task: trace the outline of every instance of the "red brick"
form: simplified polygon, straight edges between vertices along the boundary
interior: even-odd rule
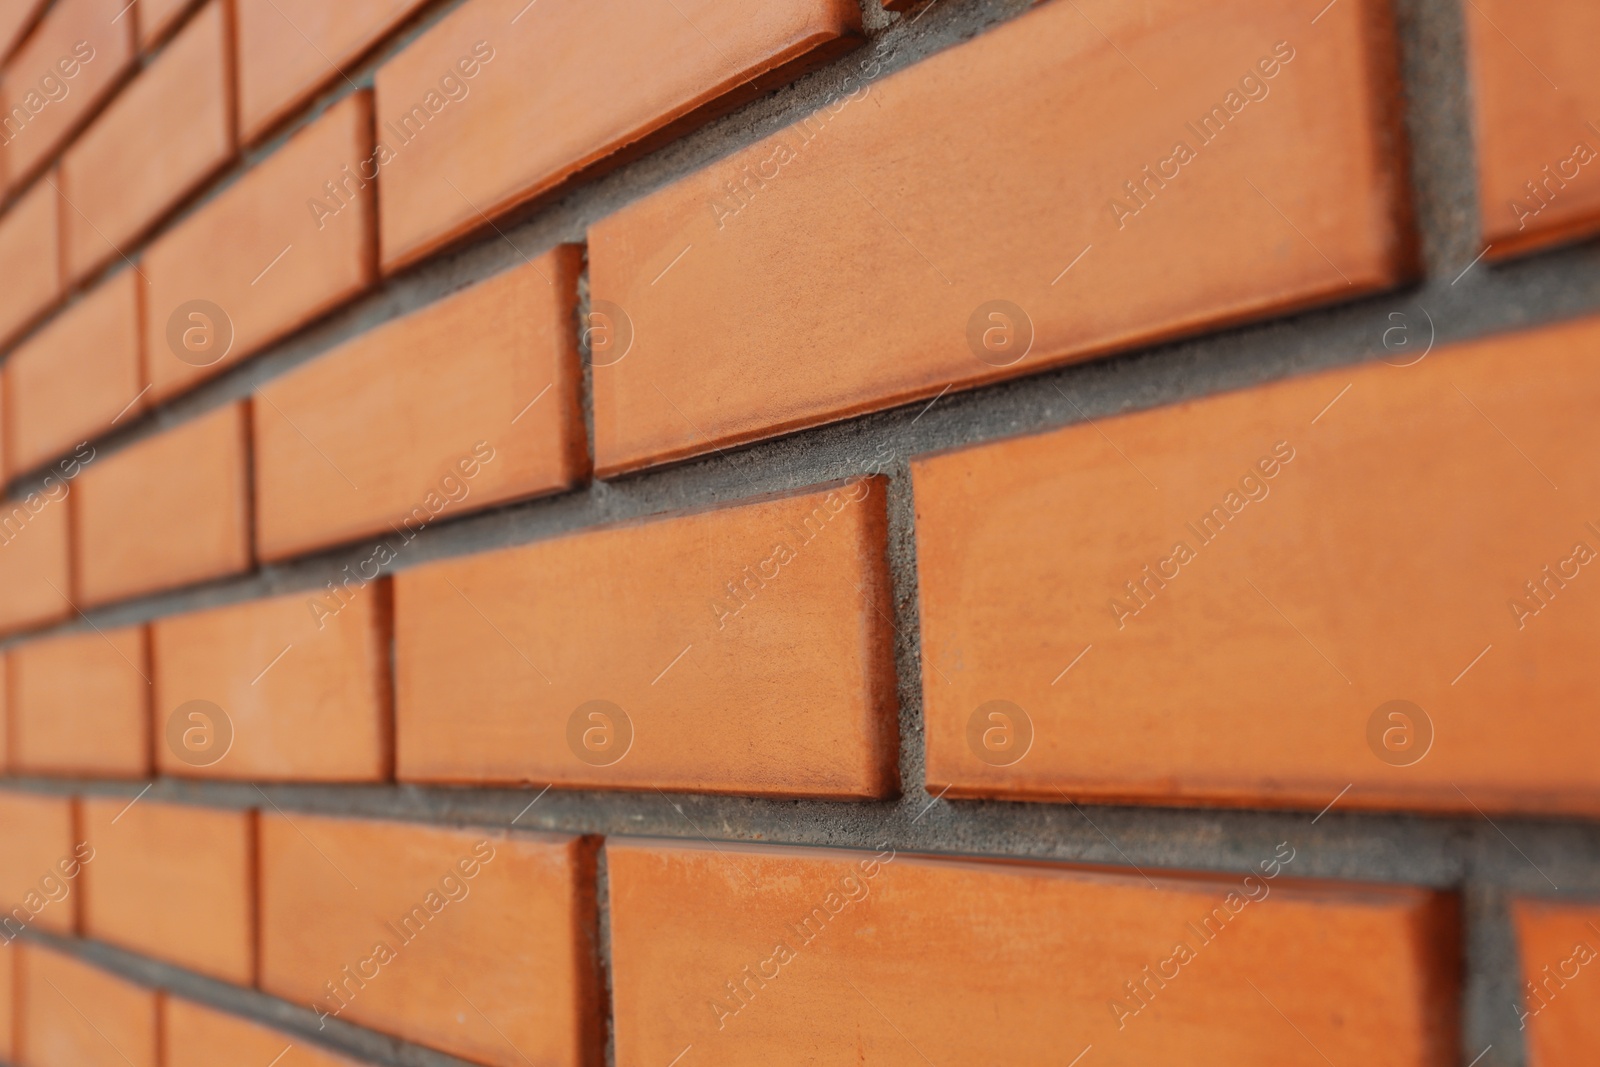
[[[831,489],[575,535],[425,566],[396,576],[397,777],[406,780],[557,783],[562,785],[843,797],[882,797],[896,790],[896,726],[883,481],[870,478]]]
[[[75,848],[78,842],[72,798],[0,790],[0,853],[6,860],[0,867],[0,935],[11,945],[24,930],[34,927],[67,936],[74,932],[79,897],[72,884],[82,872],[82,861],[93,854]],[[8,954],[0,947],[0,961]]]
[[[148,49],[174,27],[185,13],[195,6],[195,0],[138,0],[135,9],[137,14],[139,43],[141,48]]]
[[[1512,913],[1518,940],[1522,982],[1519,1022],[1527,1030],[1528,1067],[1577,1067],[1592,1062],[1595,1048],[1600,1047],[1600,981],[1593,972],[1600,969],[1600,906],[1524,899],[1513,904]]]
[[[8,58],[12,50],[20,41],[48,0],[0,0],[0,61]]]
[[[257,535],[261,556],[273,560],[402,527],[413,531],[438,518],[567,488],[582,479],[588,465],[579,391],[574,312],[582,249],[568,245],[372,331],[260,388],[256,405]]]
[[[5,364],[6,393],[9,398],[6,423],[6,457],[14,471],[28,471],[111,429],[113,422],[142,411],[144,382],[139,350],[139,277],[133,270],[122,271],[66,309],[17,349]]]
[[[355,196],[348,207],[319,221],[307,206],[343,168],[370,153],[370,94],[356,93],[337,105],[152,244],[141,264],[148,281],[145,342],[153,401],[166,399],[213,375],[360,292],[372,279],[373,232],[370,189]],[[217,329],[212,349],[180,359],[168,333],[181,336],[193,301],[203,299],[220,308],[227,320],[195,325]],[[209,365],[195,365],[210,357],[230,332],[231,344]]]
[[[341,72],[421,6],[426,0],[347,0],[335,5],[313,0],[240,0],[237,11],[239,39],[239,109],[242,137],[251,142],[325,86],[339,82]]]
[[[341,1018],[494,1067],[598,1063],[600,1022],[596,962],[593,852],[588,842],[577,838],[429,827],[389,822],[264,813],[261,822],[261,989]]]
[[[1532,6],[1511,0],[1475,0],[1464,6],[1472,74],[1471,97],[1475,111],[1480,213],[1483,240],[1492,244],[1491,260],[1600,232],[1600,69],[1595,65],[1590,44],[1600,36],[1600,8],[1587,0],[1557,0]]]
[[[690,1045],[697,1065],[784,1062],[797,1047],[824,1063],[1067,1063],[1092,1045],[1087,1061],[1111,1067],[1201,1061],[1257,1067],[1331,1062],[1389,1067],[1443,1067],[1454,1062],[1454,932],[1448,900],[1422,891],[1292,882],[1288,877],[1160,877],[1044,865],[954,861],[866,852],[611,840],[607,845],[616,1055],[618,1067],[668,1063]],[[1261,872],[1292,871],[1293,844],[1260,859]],[[1143,1002],[1129,990],[1146,982]]]
[[[84,831],[95,855],[83,871],[82,934],[243,986],[254,983],[254,897],[255,813],[248,811],[216,810],[117,796],[82,799]]]
[[[1600,397],[1600,319],[1441,349],[1412,367],[1369,364],[931,458],[913,464],[930,791],[949,786],[952,795],[1320,807],[1389,807],[1600,813],[1600,772],[1588,755],[1600,745],[1600,724],[1583,708],[1597,681],[1590,638],[1600,621],[1600,582],[1572,561],[1576,544],[1600,547],[1600,476],[1583,460]],[[997,699],[1021,707],[1032,727],[1031,750],[982,752],[973,731],[1009,728],[983,708]],[[1537,613],[1526,589],[1548,565],[1572,572]]]
[[[21,955],[17,965],[17,1067],[157,1067],[159,1054],[158,991],[128,981],[69,956],[34,944],[18,947]]]
[[[162,1011],[164,1047],[163,1067],[358,1067],[357,1061],[319,1049],[297,1035],[293,1036],[229,1014],[169,995],[163,998]]]
[[[0,111],[9,116],[18,105],[34,114],[24,127],[6,129],[6,177],[12,187],[36,174],[118,84],[135,56],[133,18],[119,16],[127,0],[60,0],[52,5],[38,26],[6,66],[0,85]],[[65,96],[52,84],[43,84],[48,77],[66,86]]]
[[[48,490],[0,501],[0,633],[26,629],[65,619],[74,612],[68,591],[70,587],[67,486],[55,481]]]
[[[692,455],[1194,331],[1352,297],[1396,284],[1410,271],[1410,233],[1398,223],[1405,188],[1391,116],[1395,87],[1386,2],[1339,3],[1310,28],[1302,0],[1155,0],[1140,6],[1085,0],[1050,4],[869,86],[861,83],[881,70],[875,56],[859,63],[851,93],[799,123],[625,208],[589,230],[593,297],[621,308],[632,324],[632,348],[594,373],[595,465],[605,476]],[[1194,155],[1136,213],[1123,185],[1173,157],[1180,138]],[[1187,126],[1231,98],[1242,108],[1210,147]],[[1266,96],[1252,104],[1239,92],[1242,81]]]
[[[378,70],[376,79],[378,143],[375,166],[382,169],[381,256],[386,271],[412,261],[624,148],[688,127],[859,42],[859,6],[851,0],[740,0],[732,4],[693,0],[657,6],[614,0],[528,6],[525,0],[471,0]],[[421,108],[423,126],[402,124]]]
[[[245,571],[251,564],[248,471],[248,406],[242,400],[188,421],[99,461],[79,477],[74,515],[75,594],[83,604],[98,604]]]
[[[19,645],[10,651],[10,705],[13,767],[23,773],[124,777],[144,777],[150,770],[150,687],[145,635],[143,626],[72,634]]]
[[[160,619],[152,623],[152,658],[158,766],[163,774],[222,778],[324,780],[374,780],[387,777],[390,761],[389,606],[387,584],[379,583],[332,612],[315,593],[301,593]],[[195,699],[211,702],[226,715],[232,744],[216,759],[221,736],[194,736],[206,745],[201,752],[185,751],[170,735],[168,723],[174,717],[187,724],[184,706]]]
[[[58,197],[49,175],[11,204],[0,219],[0,271],[8,281],[0,291],[0,345],[7,344],[60,298],[62,288],[59,271]]]
[[[230,33],[224,0],[213,0],[154,59],[64,155],[60,169],[64,219],[63,256],[67,277],[77,280],[110,261],[125,257],[133,242],[175,204],[229,161],[234,149],[231,103]]]

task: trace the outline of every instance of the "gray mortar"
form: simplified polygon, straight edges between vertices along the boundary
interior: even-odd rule
[[[697,826],[719,840],[870,848],[886,842],[902,852],[998,856],[1167,871],[1247,872],[1285,839],[1297,847],[1296,876],[1429,886],[1461,894],[1464,979],[1461,1064],[1493,1045],[1478,1067],[1521,1067],[1525,1057],[1512,1006],[1518,984],[1515,946],[1505,904],[1514,895],[1600,897],[1600,825],[1578,819],[1445,817],[1347,812],[1260,811],[932,800],[925,794],[914,530],[908,458],[1381,358],[1389,312],[1429,310],[1440,345],[1600,311],[1600,242],[1582,244],[1460,274],[1480,251],[1463,18],[1457,0],[1397,0],[1411,175],[1426,280],[1408,289],[1053,370],[823,427],[546,498],[440,522],[401,550],[398,570],[430,560],[534,541],[615,522],[706,507],[860,474],[881,443],[895,450],[889,495],[889,563],[893,583],[903,797],[887,802],[847,802],[553,789],[517,821],[517,829],[698,839]],[[408,270],[167,407],[95,443],[101,457],[234,399],[356,335],[566,241],[582,241],[587,224],[800,118],[831,98],[859,60],[858,51],[661,149],[520,212],[515,221]],[[388,785],[255,785],[163,779],[145,799],[304,813],[350,814],[456,825],[506,827],[531,799],[529,790]],[[118,626],[184,611],[321,586],[371,551],[365,542],[223,581],[113,605],[49,633]],[[938,0],[907,17],[885,16],[875,0],[862,0],[870,39],[894,46],[886,70],[901,68],[1029,9],[1028,0]],[[121,972],[298,1032],[316,1032],[308,1011],[102,946],[72,943],[71,950]],[[384,1064],[455,1065],[451,1058],[337,1022],[322,1037]],[[11,777],[6,785],[44,793],[134,795],[142,784]],[[401,39],[348,73],[355,84],[369,85],[375,64],[456,5],[455,1],[429,7]],[[352,90],[344,83],[246,157],[253,162]],[[242,164],[219,181],[208,197],[238,177]],[[11,487],[24,492],[38,483],[23,477]]]

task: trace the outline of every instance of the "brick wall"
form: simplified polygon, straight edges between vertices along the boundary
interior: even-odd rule
[[[319,1065],[1165,1064],[1576,1067],[1600,1049],[1600,723],[1594,716],[1600,556],[1600,245],[1600,7],[1579,0],[323,0],[0,0],[0,709],[0,1061],[20,1067]]]

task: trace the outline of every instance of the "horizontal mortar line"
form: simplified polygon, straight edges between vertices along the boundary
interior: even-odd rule
[[[1162,875],[1249,873],[1285,839],[1307,856],[1301,877],[1450,888],[1470,881],[1535,893],[1544,885],[1517,855],[1482,852],[1501,840],[1480,817],[1393,812],[1333,812],[1314,825],[1311,811],[1094,805],[1095,821],[1113,842],[1085,825],[1069,803],[944,800],[919,820],[929,799],[918,790],[895,801],[802,800],[640,791],[552,790],[526,813],[528,791],[504,788],[377,784],[333,786],[262,783],[275,806],[298,815],[383,820],[466,829],[664,839],[693,843],[705,840],[673,806],[684,806],[701,826],[720,826],[718,841],[757,846],[874,849],[886,843],[906,852],[940,857],[1076,864],[1131,872],[1130,863]],[[1496,816],[1498,822],[1541,858],[1600,856],[1600,825],[1579,819]],[[255,784],[166,780],[145,801],[237,810],[263,806]],[[0,779],[0,787],[54,795],[128,795],[138,783],[63,779]],[[1565,887],[1600,896],[1600,864],[1576,858],[1560,871]],[[1376,839],[1392,846],[1382,861],[1373,859],[1370,845]]]
[[[246,1018],[327,1051],[341,1052],[384,1067],[480,1067],[474,1063],[388,1033],[330,1016],[320,1031],[317,1013],[310,1008],[252,987],[238,985],[96,939],[67,937],[30,927],[19,934],[25,941],[54,949],[135,983],[158,988],[215,1009]]]

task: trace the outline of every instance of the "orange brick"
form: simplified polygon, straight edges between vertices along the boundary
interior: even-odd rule
[[[12,715],[10,707],[9,682],[10,673],[9,658],[7,654],[0,653],[0,770],[10,771],[11,767],[10,739]]]
[[[0,0],[0,61],[8,58],[12,50],[20,41],[41,9],[45,6],[46,0]]]
[[[17,1067],[157,1067],[159,1042],[158,1009],[160,992],[128,981],[66,955],[35,944],[21,945],[17,971]]]
[[[882,797],[896,790],[896,726],[883,481],[869,478],[831,489],[576,535],[425,566],[396,576],[397,777],[408,780],[558,783],[564,785],[838,797]]]
[[[10,709],[14,768],[23,773],[134,777],[150,773],[149,674],[144,627],[131,627],[48,638],[15,647],[10,653],[11,687]]]
[[[381,532],[418,529],[438,518],[570,487],[587,471],[574,320],[581,248],[564,247],[360,337],[260,389],[256,406],[257,534],[261,556],[269,561]]]
[[[1394,63],[1382,0],[1337,4],[1311,30],[1301,0],[1157,0],[1137,5],[1088,0],[1049,4],[870,86],[878,59],[862,61],[852,92],[798,124],[631,205],[590,229],[591,291],[631,322],[632,350],[614,348],[594,371],[596,467],[608,475],[776,434],[1166,338],[1387,288],[1408,274],[1411,242],[1397,221],[1404,188],[1390,116]],[[1217,147],[1194,132],[1213,105],[1227,118]],[[1143,201],[1128,189],[1148,180]]]
[[[526,6],[526,0],[471,0],[378,70],[376,79],[378,143],[372,169],[382,168],[381,257],[387,271],[409,262],[628,146],[686,128],[859,42],[860,15],[854,0],[738,0],[734,3],[688,0],[657,7],[617,0]]]
[[[169,995],[163,998],[162,1010],[164,1045],[163,1067],[358,1067],[357,1062],[307,1044],[303,1037],[288,1035],[247,1020]]]
[[[1473,79],[1471,96],[1475,110],[1480,212],[1483,239],[1491,244],[1491,260],[1600,232],[1600,75],[1588,44],[1600,36],[1600,8],[1587,0],[1558,0],[1533,6],[1509,0],[1477,0],[1464,6]]]
[[[426,0],[345,0],[337,5],[311,0],[240,0],[237,13],[239,40],[239,111],[242,138],[252,141],[326,85],[339,81],[339,69],[344,69],[422,5]]]
[[[0,948],[0,1057],[11,1063],[16,1063],[15,1034],[16,974],[21,951],[9,951],[5,948]]]
[[[134,241],[176,203],[230,160],[234,147],[230,92],[230,32],[224,0],[212,0],[118,97],[64,156],[60,169],[62,194],[69,205],[63,209],[63,253],[66,275],[74,280],[126,254]]]
[[[191,420],[100,461],[79,477],[74,517],[75,587],[82,604],[98,604],[248,570],[251,563],[247,448],[249,431],[247,402],[237,402]]]
[[[21,346],[4,365],[8,399],[6,454],[13,470],[28,471],[111,429],[113,421],[141,411],[144,383],[139,354],[139,280],[136,272],[126,269],[65,310]]]
[[[340,178],[340,168],[370,153],[370,94],[357,93],[338,104],[219,194],[154,242],[141,263],[148,280],[145,340],[152,401],[166,399],[213,375],[354,295],[371,282],[373,238],[370,190],[355,194],[347,207],[331,217],[315,215],[306,205],[320,195],[326,199],[324,183]],[[186,330],[194,330],[196,345],[185,347]],[[222,312],[194,307],[202,299]]]
[[[1258,1067],[1336,1062],[1391,1067],[1440,1067],[1454,1063],[1452,910],[1444,898],[1419,891],[1295,883],[1261,874],[1229,879],[1160,877],[1051,866],[949,861],[880,853],[611,840],[607,850],[616,1053],[618,1067],[666,1063],[691,1043],[696,1064],[780,1063],[796,1047],[828,1063],[1067,1063],[1091,1044],[1093,1063],[1114,1067],[1195,1060]],[[1287,843],[1259,864],[1281,876],[1295,853]]]
[[[138,20],[138,35],[141,48],[148,49],[171,29],[189,9],[195,5],[195,0],[138,0],[135,9]]]
[[[13,187],[37,173],[116,86],[134,58],[133,18],[119,16],[127,0],[59,0],[49,8],[39,25],[6,66],[0,85],[0,110],[10,117],[19,106],[32,116],[18,129],[15,123],[6,128],[6,175]]]
[[[577,838],[427,827],[388,822],[263,813],[261,824],[261,989],[288,1000],[494,1067],[598,1063],[599,1032],[593,854],[589,843]]]
[[[1592,1061],[1595,1047],[1600,1047],[1600,980],[1593,972],[1600,969],[1600,906],[1582,904],[1526,900],[1514,902],[1512,913],[1518,941],[1523,983],[1519,1021],[1526,1028],[1530,1067],[1579,1067]]]
[[[65,502],[68,486],[56,480],[48,491],[38,491],[24,498],[12,498],[0,501],[0,633],[26,629],[65,619],[74,612],[69,596],[68,506]]]
[[[72,798],[0,790],[0,853],[6,860],[0,867],[0,936],[13,945],[18,935],[32,926],[67,936],[75,931],[78,896],[73,890],[84,860],[94,858],[87,849],[78,849]]]
[[[1371,364],[936,457],[914,464],[930,791],[950,785],[952,795],[1323,807],[1349,786],[1340,806],[1600,813],[1600,723],[1582,709],[1597,680],[1590,638],[1600,620],[1600,585],[1573,556],[1593,559],[1600,544],[1600,475],[1582,460],[1600,398],[1600,319],[1439,350],[1414,367]]]
[[[251,985],[254,977],[254,812],[217,810],[115,796],[82,798],[84,831],[96,855],[84,868],[82,934],[238,984]]]
[[[0,271],[8,281],[0,290],[0,345],[7,344],[60,297],[62,290],[59,274],[58,219],[57,193],[48,175],[12,204],[0,218]]]
[[[389,768],[389,608],[387,584],[379,582],[333,612],[314,594],[301,593],[161,619],[152,623],[152,656],[158,768],[165,774],[244,779],[371,780],[387,777]],[[225,713],[227,739],[210,733],[222,724],[188,719],[184,707],[194,700],[207,701]],[[184,747],[185,730],[197,725],[205,733],[193,735],[198,752]]]

